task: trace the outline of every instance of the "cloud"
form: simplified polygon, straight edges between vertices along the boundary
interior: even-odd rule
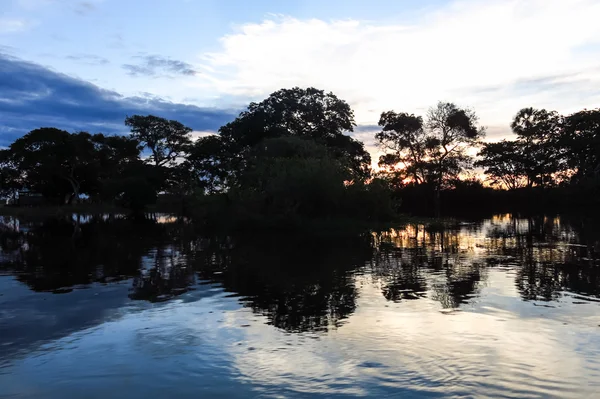
[[[1,45],[0,46],[0,53],[7,54],[11,54],[15,52],[16,48],[11,46]]]
[[[197,74],[197,72],[192,65],[183,61],[170,59],[156,55],[148,55],[144,56],[136,56],[135,58],[143,60],[140,64],[126,64],[122,67],[127,71],[130,76],[144,76],[157,77],[155,76],[172,77],[173,75],[188,76],[192,76]]]
[[[111,62],[107,59],[96,55],[88,54],[78,54],[74,55],[70,55],[65,58],[82,64],[91,65],[106,65]]]
[[[421,114],[438,100],[454,101],[459,105],[475,108],[483,124],[509,126],[512,116],[524,106],[550,107],[565,112],[600,105],[600,94],[594,88],[600,84],[600,47],[591,45],[600,42],[600,25],[596,20],[600,12],[600,2],[593,0],[523,0],[519,1],[491,0],[486,2],[467,0],[452,2],[433,12],[424,13],[410,24],[388,22],[379,24],[357,20],[327,21],[316,19],[303,20],[287,17],[274,17],[259,23],[239,25],[234,32],[221,38],[218,51],[200,54],[202,72],[191,85],[198,88],[257,100],[278,88],[293,86],[313,86],[332,91],[349,102],[355,110],[358,124],[373,124],[378,121],[380,113],[391,109]],[[535,79],[555,76],[554,82]],[[563,77],[577,75],[577,79]]]
[[[173,103],[158,97],[125,97],[113,91],[103,89],[88,82],[55,72],[42,66],[5,55],[0,54],[0,145],[5,145],[32,129],[44,126],[52,126],[72,131],[77,130],[84,130],[92,132],[117,133],[127,132],[123,122],[126,115],[139,114],[153,114],[167,118],[178,120],[197,131],[214,131],[235,117],[237,113],[230,110],[203,108],[192,105]]]
[[[0,34],[17,33],[26,30],[31,24],[24,20],[18,19],[4,18],[0,18]]]

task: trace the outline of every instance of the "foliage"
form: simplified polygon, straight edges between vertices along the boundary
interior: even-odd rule
[[[495,143],[486,143],[479,154],[480,158],[476,165],[482,167],[492,184],[499,184],[509,189],[541,187],[545,188],[571,184],[588,185],[600,175],[600,110],[584,110],[565,117],[554,111],[547,111],[543,109],[523,108],[515,117],[511,125],[513,132],[518,136],[512,141],[505,140]]]
[[[160,166],[173,165],[179,157],[183,156],[188,150],[191,140],[189,135],[192,131],[192,129],[174,120],[170,120],[152,115],[142,116],[138,115],[134,115],[125,119],[125,125],[131,128],[131,135],[135,139],[151,152],[150,156],[148,160],[156,166]]]
[[[517,141],[503,140],[499,142],[485,143],[478,155],[482,158],[476,162],[476,166],[484,168],[484,172],[489,178],[492,185],[499,185],[509,189],[515,189],[526,186],[529,180],[526,169],[527,161],[527,155]]]
[[[349,180],[364,180],[369,176],[370,156],[362,143],[343,133],[352,132],[355,125],[353,112],[347,103],[334,95],[314,88],[303,89],[297,87],[290,89],[283,89],[273,93],[266,99],[259,103],[253,103],[233,121],[219,129],[220,136],[227,147],[230,158],[228,164],[233,178],[244,169],[246,162],[246,154],[264,139],[282,137],[295,137],[311,139],[328,148],[333,156],[338,159],[347,170]]]
[[[184,171],[185,177],[191,189],[198,189],[211,194],[217,193],[226,190],[228,184],[229,166],[230,158],[228,150],[221,136],[215,135],[201,137],[189,148],[189,152],[185,160],[181,165],[180,170]]]
[[[10,147],[10,151],[13,163],[27,180],[30,188],[56,200],[69,203],[78,199],[80,193],[89,189],[95,180],[98,171],[96,167],[95,148],[90,135],[84,132],[73,134],[54,128],[41,128],[32,131],[14,142]]]
[[[512,206],[551,206],[595,203],[600,187],[600,110],[585,110],[566,116],[542,109],[524,108],[518,112],[511,124],[515,139],[483,144],[484,131],[473,111],[443,101],[430,108],[424,117],[391,111],[382,113],[375,138],[384,152],[379,161],[379,170],[371,171],[369,154],[362,143],[348,135],[355,127],[354,114],[349,105],[333,94],[312,88],[294,88],[275,91],[263,101],[251,104],[237,118],[220,128],[218,133],[192,140],[190,128],[178,122],[151,115],[126,117],[125,124],[131,128],[131,135],[113,136],[83,132],[72,133],[49,127],[32,130],[0,152],[0,196],[14,199],[22,189],[42,194],[50,204],[70,204],[84,197],[90,202],[124,206],[139,213],[155,202],[176,204],[180,212],[190,215],[197,224],[207,227],[274,226],[314,226],[334,220],[373,223],[393,220],[399,212],[441,212],[443,201],[445,210],[506,209]],[[486,173],[487,187],[478,179],[478,169]],[[473,154],[481,146],[477,159]]]
[[[473,111],[460,108],[452,103],[439,102],[435,107],[429,108],[425,122],[422,117],[411,114],[390,111],[382,113],[379,123],[383,130],[374,136],[386,153],[380,157],[379,164],[391,173],[404,172],[404,180],[409,180],[416,184],[426,183],[433,186],[436,196],[436,208],[439,208],[439,193],[445,183],[452,179],[456,179],[462,171],[471,166],[472,158],[466,150],[479,144],[484,135],[484,129],[477,125],[478,119]]]
[[[16,198],[17,192],[23,188],[25,184],[22,174],[14,163],[10,150],[6,149],[4,150],[0,150],[0,196],[13,200]]]
[[[573,114],[567,117],[565,121],[565,132],[559,141],[559,146],[567,154],[566,161],[568,168],[574,171],[573,181],[578,182],[588,179],[596,179],[600,178],[600,109],[594,110],[584,110]]]
[[[342,168],[335,158],[331,157],[325,147],[312,141],[294,137],[268,139],[254,147],[249,155],[246,169],[240,177],[240,185],[233,193],[239,200],[248,202],[258,214],[280,216],[284,218],[295,218],[300,217],[311,218],[322,217],[334,213],[341,200],[344,189],[344,176]]]
[[[517,136],[516,141],[524,155],[522,159],[524,171],[526,175],[528,188],[534,185],[541,186],[552,185],[560,180],[559,173],[565,170],[563,155],[557,143],[563,131],[564,118],[555,111],[549,112],[543,109],[524,108],[517,113],[511,125],[512,130]]]

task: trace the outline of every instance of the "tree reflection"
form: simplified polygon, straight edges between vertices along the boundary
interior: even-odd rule
[[[186,259],[174,244],[165,246],[160,246],[153,250],[142,259],[142,268],[139,275],[134,278],[132,288],[129,297],[137,300],[142,299],[154,302],[167,300],[173,297],[184,293],[197,283],[196,277],[193,269],[186,266]]]
[[[564,295],[565,291],[576,294],[600,297],[600,275],[598,264],[600,243],[599,220],[593,216],[579,217],[534,217],[522,218],[505,215],[481,223],[461,224],[439,228],[427,228],[423,225],[409,225],[401,229],[388,231],[377,235],[378,249],[372,263],[374,276],[381,282],[383,296],[390,301],[398,301],[428,297],[440,302],[443,308],[456,308],[477,295],[488,269],[500,266],[515,269],[515,284],[523,300],[553,301]]]
[[[355,310],[358,291],[355,285],[354,271],[358,268],[368,262],[372,255],[370,240],[360,238],[344,240],[322,239],[294,236],[275,237],[267,236],[260,239],[245,237],[238,237],[233,249],[208,251],[200,261],[200,274],[205,278],[220,282],[226,290],[241,296],[245,304],[258,313],[265,315],[274,326],[290,332],[322,331],[337,327]]]
[[[454,308],[467,301],[478,290],[478,284],[482,277],[481,266],[470,256],[468,236],[459,229],[443,228],[426,228],[426,225],[408,225],[404,229],[387,231],[378,235],[379,249],[373,263],[373,272],[382,283],[382,293],[386,299],[397,302],[402,300],[429,297],[440,302],[444,308]]]
[[[134,223],[122,218],[95,216],[82,220],[76,217],[51,218],[42,222],[28,224],[23,222],[18,225],[4,224],[0,234],[0,244],[2,248],[2,258],[0,262],[0,269],[15,275],[18,280],[26,284],[34,291],[48,291],[63,292],[71,287],[93,283],[105,283],[128,279],[135,277],[132,298],[150,299],[161,294],[150,294],[145,275],[156,277],[149,278],[151,285],[157,281],[157,275],[165,276],[164,267],[165,257],[160,254],[165,252],[161,247],[168,247],[173,240],[167,228],[152,221]],[[172,275],[165,278],[167,287],[173,285],[172,281],[180,281],[172,277],[180,275],[174,270]],[[157,264],[148,269],[147,261],[149,255],[155,254]],[[152,269],[157,268],[162,271],[158,273]]]
[[[585,218],[559,216],[518,218],[507,216],[487,231],[489,239],[487,246],[488,253],[510,257],[512,265],[516,267],[516,286],[523,299],[530,300],[552,301],[561,297],[565,291],[577,294],[595,296],[600,296],[600,276],[598,270],[598,246],[600,241],[598,235],[598,224],[592,222],[597,216],[587,214]]]
[[[0,271],[11,274],[35,291],[65,292],[75,286],[124,280],[131,280],[129,298],[136,300],[163,301],[186,292],[198,284],[207,281],[218,283],[256,313],[266,316],[272,325],[289,332],[322,331],[338,327],[355,311],[360,290],[357,286],[357,275],[368,274],[388,301],[401,302],[426,298],[439,302],[442,308],[453,309],[464,305],[478,295],[492,268],[505,268],[515,275],[515,287],[524,300],[553,301],[567,294],[600,297],[600,270],[598,262],[600,247],[599,220],[592,217],[535,217],[523,218],[504,215],[483,222],[431,228],[416,224],[371,235],[336,238],[317,238],[290,234],[242,236],[213,239],[198,237],[183,223],[158,223],[157,219],[134,223],[126,219],[102,216],[81,218],[67,217],[32,223],[7,218],[0,226]]]

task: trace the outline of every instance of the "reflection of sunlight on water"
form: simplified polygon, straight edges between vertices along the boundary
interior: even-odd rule
[[[585,354],[573,352],[573,347],[597,348],[598,342],[594,342],[593,326],[589,325],[576,333],[559,321],[533,315],[525,319],[512,308],[516,305],[514,284],[505,274],[495,273],[493,280],[495,289],[489,293],[493,300],[482,313],[478,304],[459,313],[447,314],[438,311],[440,305],[428,300],[413,301],[389,306],[378,289],[367,281],[357,281],[360,290],[357,310],[343,327],[298,344],[295,340],[265,326],[256,325],[245,337],[246,344],[257,349],[252,351],[233,348],[238,370],[252,382],[273,387],[284,386],[298,392],[334,394],[340,389],[345,393],[354,395],[384,393],[387,388],[417,392],[486,397],[511,396],[577,397],[585,393],[592,395],[599,387],[600,367],[594,353]],[[239,325],[245,322],[246,314],[229,313],[229,325]],[[282,341],[292,341],[295,345],[285,348],[285,356],[273,349],[281,347]],[[589,385],[581,385],[581,381],[596,382]]]
[[[157,223],[162,224],[174,223],[178,221],[178,217],[170,214],[155,214],[154,219]]]

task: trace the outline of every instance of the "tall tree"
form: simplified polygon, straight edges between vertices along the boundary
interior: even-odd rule
[[[14,163],[18,168],[25,175],[29,188],[40,192],[48,197],[63,198],[66,203],[78,199],[80,193],[88,187],[93,181],[94,164],[96,160],[94,155],[95,149],[90,139],[92,135],[84,132],[73,134],[54,128],[40,128],[32,131],[15,141],[10,147]]]
[[[14,200],[18,191],[24,187],[24,176],[15,163],[11,153],[9,149],[0,150],[0,196],[4,199],[9,199]]]
[[[568,168],[574,172],[573,180],[576,182],[586,178],[596,178],[600,177],[600,109],[593,110],[584,110],[568,116],[565,122],[565,132],[560,141],[560,145],[567,155],[567,161]]]
[[[386,153],[380,157],[379,166],[385,169],[388,173],[403,172],[405,178],[412,179],[413,183],[420,184],[426,182],[429,176],[429,166],[428,151],[430,148],[431,142],[423,127],[423,121],[422,117],[411,114],[390,111],[382,113],[378,126],[382,126],[382,131],[376,134],[376,138],[382,148]]]
[[[471,166],[473,158],[467,151],[471,147],[479,145],[485,133],[484,129],[478,125],[478,119],[475,113],[468,109],[460,108],[453,103],[439,102],[436,106],[429,109],[425,121],[420,117],[405,113],[385,112],[381,115],[379,124],[382,128],[382,132],[376,134],[376,138],[387,153],[379,162],[388,164],[398,161],[409,176],[416,184],[426,182],[432,185],[435,193],[436,215],[440,215],[440,192],[445,182],[457,178],[461,171]]]
[[[106,200],[113,200],[114,197],[112,188],[116,181],[122,180],[126,175],[130,175],[132,169],[136,168],[137,163],[141,162],[140,157],[141,146],[137,140],[129,136],[106,136],[102,134],[96,134],[90,137],[95,149],[95,165],[97,173],[96,184],[90,189],[88,194],[101,197]]]
[[[516,189],[527,185],[527,174],[525,166],[527,159],[527,155],[523,153],[523,148],[518,142],[502,140],[503,141],[492,143],[485,143],[478,155],[480,158],[475,165],[484,168],[484,172],[488,177],[492,185],[501,185],[508,189]]]
[[[355,124],[353,112],[348,104],[333,94],[312,88],[303,89],[296,87],[291,89],[283,89],[275,92],[259,103],[251,103],[246,111],[242,112],[238,118],[222,127],[219,132],[231,156],[231,167],[238,173],[244,169],[245,155],[255,146],[265,139],[283,137],[292,137],[309,138],[327,147],[333,156],[341,160],[348,170],[348,180],[363,180],[369,176],[370,156],[362,144],[344,133],[353,131]]]
[[[553,185],[558,179],[558,174],[566,169],[564,154],[558,144],[563,131],[564,118],[555,111],[548,111],[544,109],[524,108],[519,111],[511,124],[511,128],[517,136],[517,141],[521,146],[523,153],[527,155],[524,160],[524,166],[526,171],[528,187]]]
[[[341,198],[345,191],[344,181],[345,173],[341,164],[324,145],[317,143],[313,140],[296,137],[281,137],[264,140],[260,146],[255,146],[249,154],[246,168],[240,177],[240,184],[234,191],[236,202],[249,204],[248,208],[259,215],[310,218],[332,215],[339,211]]]
[[[211,194],[223,191],[227,186],[227,180],[229,167],[229,153],[221,136],[214,135],[199,138],[190,148],[189,153],[185,160],[181,165],[182,173],[187,173],[189,184],[194,188],[198,188]]]
[[[170,120],[152,115],[142,116],[138,115],[134,115],[125,119],[125,125],[130,127],[132,136],[139,141],[144,148],[149,148],[150,154],[149,161],[156,166],[169,166],[175,164],[176,160],[187,152],[191,143],[190,134],[192,129],[175,120]]]

